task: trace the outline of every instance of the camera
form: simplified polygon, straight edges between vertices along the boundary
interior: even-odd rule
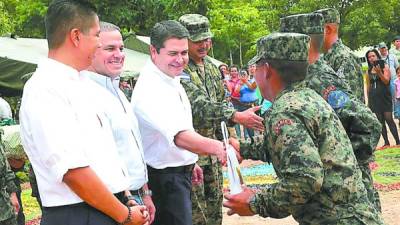
[[[385,61],[381,59],[376,60],[373,64],[373,66],[375,66],[380,65],[378,66],[382,69],[384,69],[385,65]]]

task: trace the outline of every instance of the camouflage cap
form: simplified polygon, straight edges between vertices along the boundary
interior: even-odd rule
[[[190,35],[189,39],[194,42],[203,40],[209,38],[213,36],[210,30],[210,26],[209,21],[205,16],[198,14],[185,14],[179,18],[179,22],[189,31]]]
[[[284,60],[291,61],[308,61],[308,55],[310,38],[308,35],[296,33],[273,33],[259,39],[257,42],[257,55],[253,59],[249,61],[249,64],[253,64],[258,62],[259,60],[264,59]]]
[[[310,13],[308,14],[301,14],[293,15],[281,18],[280,21],[280,32],[292,32],[306,34],[322,34],[324,30],[324,20],[322,14],[316,13]]]
[[[332,8],[328,8],[324,9],[321,9],[313,12],[315,13],[319,13],[323,15],[325,23],[336,23],[340,24],[340,17],[339,13],[336,9]]]

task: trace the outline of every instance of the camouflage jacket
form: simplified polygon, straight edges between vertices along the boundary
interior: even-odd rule
[[[379,140],[381,132],[381,125],[376,117],[368,107],[354,96],[352,96],[349,87],[344,79],[334,72],[332,68],[326,64],[327,63],[321,58],[309,66],[307,76],[304,82],[307,86],[315,91],[327,101],[336,112],[344,127],[350,140],[358,162],[367,163],[373,159],[373,153]]]
[[[229,106],[227,101],[225,99],[225,93],[219,70],[211,61],[208,56],[204,58],[204,70],[205,76],[203,76],[199,67],[191,60],[189,62],[184,72],[189,76],[182,76],[181,82],[187,94],[191,104],[193,119],[193,126],[198,133],[204,136],[212,138],[222,139],[220,124],[224,121],[231,125],[230,121],[235,111],[233,107]],[[207,164],[202,156],[199,160],[199,165]],[[213,160],[216,161],[215,156]]]
[[[204,67],[205,75],[203,78],[201,71],[197,65],[191,60],[185,70],[189,77],[188,79],[181,79],[181,82],[186,91],[192,106],[193,122],[194,128],[200,132],[200,134],[210,137],[209,134],[202,132],[202,130],[220,130],[220,121],[230,121],[235,111],[224,98],[224,91],[223,84],[220,73],[217,67],[212,63],[208,57],[204,57]]]
[[[328,52],[324,55],[324,59],[327,61],[328,65],[332,67],[334,71],[336,71],[340,76],[344,76],[345,80],[354,92],[355,96],[362,102],[364,102],[364,95],[363,74],[362,69],[360,65],[356,56],[352,53],[351,49],[344,45],[340,39],[328,50]]]
[[[5,156],[2,145],[1,144],[1,137],[0,140],[0,221],[3,221],[8,219],[14,216],[14,210],[11,204],[10,199],[10,193],[16,192],[17,188],[14,182],[15,177],[14,173],[11,169]]]
[[[267,137],[264,149],[253,149],[253,151],[268,151],[271,156],[272,163],[279,180],[278,182],[256,194],[255,203],[258,214],[264,217],[282,218],[291,215],[301,224],[338,224],[347,218],[355,217],[367,224],[383,224],[379,216],[368,200],[365,188],[362,182],[361,173],[352,150],[350,142],[338,118],[328,104],[314,91],[306,87],[301,83],[295,83],[284,90],[277,97],[267,119],[266,124]]]

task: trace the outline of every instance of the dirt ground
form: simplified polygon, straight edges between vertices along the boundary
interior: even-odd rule
[[[387,225],[400,225],[400,191],[392,191],[390,192],[380,192],[380,196],[382,204],[382,212],[384,220]],[[295,225],[299,224],[291,217],[288,217],[284,219],[277,219],[263,218],[258,216],[248,217],[239,217],[238,215],[228,216],[226,215],[227,209],[223,208],[224,215],[223,220],[223,225],[257,225],[261,224],[276,225]]]

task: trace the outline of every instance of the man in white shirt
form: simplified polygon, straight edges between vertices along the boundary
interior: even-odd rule
[[[190,102],[180,82],[180,76],[188,62],[188,41],[189,33],[179,22],[170,20],[158,23],[152,28],[150,36],[151,41],[150,50],[151,58],[142,70],[132,94],[132,106],[138,118],[140,130],[142,136],[145,158],[148,167],[149,177],[148,185],[153,192],[153,200],[157,210],[155,216],[154,225],[192,225],[191,196],[191,177],[194,164],[198,159],[197,154],[203,154],[216,155],[221,162],[225,164],[226,156],[222,142],[204,137],[195,132],[193,127]]]
[[[395,55],[398,61],[400,61],[400,35],[396,35],[398,36],[395,36],[393,40],[393,44],[394,46],[390,49],[389,53]]]
[[[8,102],[1,97],[0,98],[0,121],[4,119],[12,119],[12,113],[11,108]]]
[[[56,0],[49,5],[45,20],[47,38],[49,49],[48,57],[40,61],[37,69],[25,86],[20,110],[21,134],[23,145],[35,172],[43,207],[41,225],[57,225],[63,223],[82,225],[148,224],[148,216],[144,206],[128,207],[123,205],[118,198],[122,199],[123,191],[128,188],[127,171],[117,152],[111,129],[100,105],[93,101],[91,81],[79,75],[79,71],[85,69],[90,65],[96,49],[101,46],[99,39],[100,28],[98,18],[93,7],[85,1],[60,1]],[[59,84],[55,88],[54,83]]]
[[[382,42],[378,44],[379,51],[381,54],[382,59],[388,64],[390,72],[391,77],[390,82],[390,89],[392,97],[393,100],[395,98],[394,93],[395,86],[394,82],[397,77],[396,73],[396,69],[399,65],[399,63],[395,55],[390,53],[389,52],[387,46],[385,42]]]
[[[125,203],[132,199],[138,204],[146,206],[150,214],[150,224],[154,220],[155,208],[151,198],[151,191],[147,186],[148,177],[146,164],[145,164],[141,138],[137,119],[128,100],[125,95],[119,88],[120,75],[123,69],[125,56],[123,51],[124,47],[122,36],[120,32],[120,28],[113,24],[105,22],[100,22],[100,39],[101,47],[97,49],[91,66],[86,70],[81,72],[81,75],[85,76],[95,81],[95,85],[101,88],[95,94],[97,98],[105,108],[105,113],[111,126],[119,154],[125,162],[128,170],[129,180],[129,191],[125,192]]]

